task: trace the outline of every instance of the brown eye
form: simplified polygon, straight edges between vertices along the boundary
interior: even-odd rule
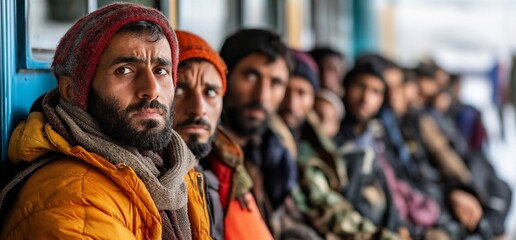
[[[164,68],[159,68],[155,70],[155,74],[160,75],[166,75],[168,74],[168,70]]]
[[[273,78],[272,81],[272,85],[275,86],[282,86],[286,85],[286,83],[280,79],[278,78]]]
[[[119,67],[121,68],[117,68],[115,71],[116,74],[119,75],[123,75],[131,73],[133,71],[128,67]]]

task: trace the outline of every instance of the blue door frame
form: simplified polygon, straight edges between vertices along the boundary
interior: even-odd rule
[[[5,160],[7,156],[7,149],[9,137],[12,131],[17,124],[25,119],[34,100],[44,93],[56,87],[57,82],[50,70],[50,61],[37,61],[33,59],[30,47],[30,41],[28,27],[28,0],[19,0],[11,1],[0,1],[0,33],[1,37],[0,56],[0,83],[1,111],[0,115],[1,123],[1,160]]]

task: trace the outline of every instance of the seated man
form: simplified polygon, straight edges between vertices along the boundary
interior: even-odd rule
[[[312,110],[314,104],[315,94],[319,86],[316,66],[312,59],[304,53],[294,50],[294,70],[290,76],[286,94],[278,112],[286,122],[296,139],[298,152],[298,166],[300,170],[300,190],[294,192],[296,202],[308,221],[319,233],[327,238],[335,237],[340,238],[347,238],[352,237],[366,239],[371,239],[382,233],[382,238],[395,237],[395,234],[384,231],[380,228],[375,227],[373,223],[356,212],[351,204],[344,197],[340,192],[350,185],[347,172],[345,159],[339,156],[331,140],[323,136],[318,127],[318,122]],[[356,160],[348,156],[351,161]]]
[[[33,111],[26,120],[16,128],[11,137],[9,147],[9,159],[17,165],[23,164],[28,165],[3,189],[1,197],[3,221],[0,239],[191,239],[191,231],[187,211],[187,193],[183,177],[194,165],[195,159],[182,139],[172,128],[173,104],[178,52],[175,35],[166,18],[157,10],[127,3],[116,3],[93,12],[77,21],[61,40],[57,47],[52,66],[58,81],[58,87],[46,95],[43,101],[44,111]]]
[[[359,148],[372,150],[373,159],[371,170],[373,177],[366,181],[377,187],[375,196],[372,191],[356,194],[348,187],[345,192],[347,199],[353,203],[358,212],[372,220],[377,225],[395,231],[405,226],[405,221],[400,214],[406,212],[407,208],[404,196],[397,193],[409,192],[413,190],[404,182],[397,178],[385,156],[385,146],[382,138],[383,130],[376,118],[387,95],[387,84],[383,77],[383,66],[379,62],[373,62],[357,63],[354,67],[346,76],[344,82],[345,92],[344,103],[347,113],[343,121],[339,132],[334,140],[341,150],[349,148]]]
[[[222,110],[222,99],[226,89],[226,66],[218,54],[201,38],[191,33],[182,31],[176,31],[180,53],[178,71],[178,78],[175,99],[175,116],[174,129],[179,133],[195,156],[197,160],[196,167],[190,171],[186,177],[186,181],[189,192],[189,212],[194,239],[273,239],[261,216],[255,201],[250,192],[252,182],[243,165],[243,153],[238,145],[218,123]]]
[[[228,68],[227,92],[223,100],[222,124],[241,147],[244,152],[244,165],[253,180],[253,186],[252,191],[262,215],[273,233],[274,237],[279,239],[281,235],[287,233],[301,236],[308,239],[317,238],[310,235],[313,231],[299,224],[297,219],[286,218],[295,215],[296,210],[293,206],[290,194],[297,184],[297,176],[298,172],[293,151],[287,148],[286,140],[292,137],[281,120],[274,121],[275,114],[284,96],[291,67],[291,60],[290,51],[277,34],[265,30],[251,29],[246,29],[237,32],[226,39],[219,53],[226,63]],[[286,129],[282,132],[281,127]]]
[[[435,128],[439,130],[443,135],[442,140],[436,141],[432,131],[427,131],[427,137],[434,146],[442,146],[451,150],[462,162],[467,168],[467,173],[470,177],[464,181],[463,179],[464,186],[456,191],[451,192],[449,202],[452,207],[451,210],[457,219],[465,228],[465,235],[480,235],[485,238],[492,238],[492,236],[503,236],[505,233],[504,223],[511,204],[512,192],[508,185],[498,177],[496,172],[490,162],[483,153],[470,148],[467,142],[455,125],[452,119],[443,112],[438,111],[433,105],[435,98],[439,93],[439,83],[437,79],[437,70],[435,66],[424,64],[420,64],[416,70],[418,84],[420,87],[420,91],[425,93],[423,99],[426,107],[423,115],[428,119],[427,123],[431,121]]]

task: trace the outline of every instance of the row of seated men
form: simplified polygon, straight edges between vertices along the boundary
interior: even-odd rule
[[[476,239],[504,238],[504,223],[511,199],[511,190],[497,176],[482,151],[485,135],[479,112],[458,101],[452,90],[455,83],[444,70],[430,64],[422,64],[414,70],[406,70],[380,55],[372,54],[360,56],[346,74],[344,56],[333,50],[320,48],[307,53],[289,48],[275,32],[247,28],[230,35],[218,53],[200,37],[187,31],[173,30],[161,12],[134,4],[116,3],[93,12],[79,20],[64,36],[57,47],[52,66],[59,86],[36,101],[27,119],[18,125],[10,137],[8,158],[2,165],[2,189],[0,193],[1,239]]]

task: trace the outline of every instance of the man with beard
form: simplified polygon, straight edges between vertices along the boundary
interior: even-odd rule
[[[354,171],[348,169],[364,169],[354,161],[349,161],[347,166],[351,187],[347,186],[343,192],[346,197],[360,214],[373,222],[377,227],[387,229],[393,232],[398,232],[402,235],[408,235],[404,224],[400,217],[392,191],[396,186],[400,185],[387,164],[385,158],[384,146],[381,137],[381,126],[375,119],[378,114],[387,94],[387,85],[383,76],[383,63],[376,61],[368,61],[364,62],[357,62],[351,71],[347,73],[344,82],[345,95],[343,99],[346,110],[346,116],[342,122],[340,130],[334,140],[340,149],[355,148],[364,149],[372,154],[372,162],[368,168],[367,174],[356,175]],[[353,185],[358,181],[360,182],[358,186]]]
[[[338,238],[348,238],[353,237],[363,239],[374,238],[373,234],[378,231],[372,222],[363,217],[353,209],[353,207],[340,192],[347,186],[349,180],[346,171],[346,161],[337,152],[335,145],[328,138],[324,136],[319,127],[319,121],[312,110],[314,105],[315,95],[319,87],[319,80],[317,74],[317,67],[313,59],[305,53],[298,51],[294,51],[294,69],[290,76],[285,97],[280,105],[279,114],[285,121],[295,137],[298,151],[298,157],[297,161],[300,174],[300,191],[295,191],[293,195],[297,205],[308,221],[319,233],[327,238],[331,236]],[[388,239],[387,232],[384,232],[383,239]],[[345,159],[351,161],[356,159]]]
[[[3,221],[1,239],[43,239],[47,238],[64,239],[81,238],[104,239],[192,239],[187,210],[187,194],[183,176],[193,167],[195,160],[180,136],[172,130],[173,104],[178,52],[175,35],[166,18],[159,11],[134,4],[116,3],[93,12],[77,21],[61,40],[57,47],[52,66],[58,81],[58,87],[46,95],[43,101],[43,111],[32,112],[25,121],[16,128],[11,137],[8,156],[16,168],[25,167],[1,190]]]
[[[297,177],[297,168],[293,156],[294,152],[287,150],[285,141],[290,136],[281,134],[290,134],[287,127],[279,120],[272,124],[272,120],[284,96],[289,76],[291,65],[290,51],[277,34],[268,31],[255,29],[245,29],[237,32],[226,39],[222,47],[220,54],[226,63],[228,68],[227,92],[223,99],[224,103],[222,122],[232,136],[243,149],[244,153],[244,164],[253,181],[252,191],[262,215],[277,239],[289,227],[287,223],[274,221],[273,214],[296,209],[288,208],[293,205],[289,195],[296,185]],[[275,215],[287,216],[285,214],[274,214]],[[300,229],[296,234],[303,233]],[[281,127],[287,130],[282,132]],[[309,233],[304,235],[309,238]]]
[[[175,99],[175,117],[174,128],[185,141],[198,161],[194,169],[190,170],[186,177],[189,193],[189,213],[194,239],[273,239],[266,225],[261,217],[255,201],[250,192],[252,182],[243,165],[243,155],[242,151],[236,142],[232,140],[221,126],[217,126],[222,110],[222,99],[226,89],[226,66],[218,54],[201,38],[191,33],[183,31],[176,31],[180,53],[178,71],[178,78]]]

